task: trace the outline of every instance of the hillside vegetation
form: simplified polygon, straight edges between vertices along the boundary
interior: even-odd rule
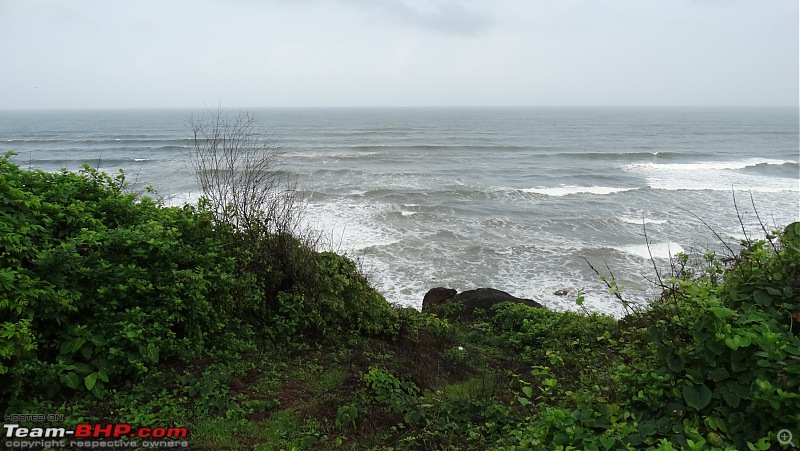
[[[392,305],[373,289],[352,259],[314,249],[306,240],[257,219],[230,221],[207,201],[196,206],[168,207],[149,197],[126,192],[123,173],[113,177],[87,167],[76,173],[21,170],[8,156],[0,160],[0,404],[5,413],[63,413],[67,424],[121,421],[137,426],[187,426],[192,449],[662,449],[779,449],[777,433],[786,428],[800,437],[800,222],[748,243],[733,257],[704,256],[697,262],[682,254],[675,260],[673,274],[663,279],[664,297],[619,321],[607,316],[501,304],[489,312],[464,312],[456,304],[445,304],[432,314]]]

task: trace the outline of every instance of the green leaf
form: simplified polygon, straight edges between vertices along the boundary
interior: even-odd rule
[[[656,431],[657,426],[654,420],[650,420],[642,424],[640,424],[638,429],[641,436],[645,437],[653,435]]]
[[[721,367],[717,367],[708,371],[708,375],[715,381],[720,381],[727,378],[730,374],[725,368]]]
[[[99,346],[103,346],[107,344],[107,340],[100,336],[93,336],[89,339],[93,344]]]
[[[772,296],[764,290],[758,289],[754,291],[753,296],[754,301],[759,305],[766,307],[771,306],[772,302]]]
[[[603,446],[606,450],[611,450],[613,446],[616,441],[614,437],[601,437],[600,436],[599,441]]]
[[[159,360],[159,352],[157,348],[151,344],[149,349],[150,359],[154,362],[158,362]]]
[[[89,365],[85,363],[78,362],[80,363],[75,363],[74,366],[77,371],[78,372],[82,374],[88,374],[93,372],[94,368],[90,365]]]
[[[88,390],[92,390],[96,383],[97,381],[98,375],[96,372],[90,374],[84,378],[84,382],[87,389]]]
[[[656,422],[656,423],[658,427],[658,431],[663,434],[668,432],[669,431],[670,431],[671,424],[670,417],[664,416],[659,418]]]
[[[522,390],[527,397],[530,398],[532,395],[532,390],[530,386],[524,386],[522,389]]]
[[[729,317],[734,314],[733,310],[723,307],[714,307],[709,309],[713,312],[715,316],[720,319],[724,319]]]
[[[74,353],[76,351],[80,349],[86,341],[86,339],[82,337],[80,337],[75,339],[70,342],[69,351]]]
[[[531,403],[529,399],[522,397],[518,397],[518,401],[522,406],[530,405]]]
[[[704,384],[697,385],[692,385],[684,387],[682,391],[683,397],[686,403],[697,410],[700,410],[708,405],[711,399],[712,393],[710,389]]]
[[[92,390],[91,391],[95,396],[96,398],[101,399],[104,397],[105,393],[104,384],[101,382],[97,381]]]
[[[76,389],[79,383],[79,377],[75,372],[71,372],[61,375],[60,378],[61,382],[68,386],[69,388]]]
[[[667,364],[671,371],[675,372],[679,372],[683,370],[685,366],[685,361],[681,356],[672,354],[674,355],[667,357]]]
[[[650,326],[647,330],[648,335],[652,343],[660,343],[662,342],[665,329],[663,326]]]
[[[737,394],[732,390],[722,390],[722,396],[726,403],[735,409],[739,406],[741,399],[738,394]]]

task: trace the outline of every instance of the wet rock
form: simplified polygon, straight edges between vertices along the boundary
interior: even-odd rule
[[[508,302],[521,303],[532,307],[543,308],[543,305],[533,300],[516,297],[508,293],[492,288],[477,288],[479,289],[470,290],[460,293],[448,300],[448,302],[459,303],[469,310],[478,309],[490,310],[494,306],[499,303]]]
[[[447,300],[452,298],[457,295],[457,290],[443,287],[437,287],[429,290],[424,296],[422,304],[422,310],[425,311],[436,305],[440,304]]]
[[[568,294],[569,292],[569,290],[565,289],[558,289],[560,290],[556,290],[553,294],[559,296],[564,296]]]

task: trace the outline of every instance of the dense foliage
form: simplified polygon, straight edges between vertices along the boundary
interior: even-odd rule
[[[0,159],[0,309],[0,404],[18,407],[34,397],[53,398],[70,390],[89,391],[102,398],[107,385],[138,378],[162,362],[187,362],[208,356],[211,350],[235,349],[238,340],[314,337],[333,331],[362,331],[375,334],[391,331],[395,312],[356,270],[352,261],[333,254],[317,254],[290,236],[234,232],[225,222],[215,221],[206,209],[189,206],[167,208],[152,199],[125,192],[123,173],[113,177],[86,166],[79,173],[23,171],[6,157]],[[292,270],[299,263],[307,267]]]
[[[123,173],[113,177],[85,166],[79,173],[22,170],[6,157],[0,160],[0,401],[6,413],[64,412],[72,421],[125,421],[141,425],[190,425],[194,446],[213,449],[299,449],[317,446],[357,449],[770,449],[782,428],[800,434],[800,222],[743,246],[740,254],[721,258],[710,253],[699,260],[679,254],[661,299],[619,321],[606,316],[538,309],[516,304],[500,304],[488,312],[462,312],[457,304],[445,304],[438,316],[389,305],[369,284],[353,261],[333,253],[316,251],[306,241],[252,214],[246,225],[201,201],[198,206],[168,207],[148,197],[127,193]]]

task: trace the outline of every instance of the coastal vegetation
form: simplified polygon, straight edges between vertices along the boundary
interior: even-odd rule
[[[0,159],[0,400],[5,415],[32,413],[64,414],[60,427],[83,423],[125,422],[135,426],[179,426],[188,428],[192,449],[661,449],[769,449],[779,446],[778,431],[791,430],[796,446],[800,429],[800,222],[746,241],[728,255],[677,255],[670,274],[660,274],[661,298],[640,309],[627,305],[622,289],[610,277],[608,286],[629,309],[622,320],[586,312],[557,312],[520,304],[500,303],[490,309],[465,312],[458,303],[445,303],[426,313],[386,302],[351,258],[315,248],[316,241],[296,229],[296,199],[290,184],[277,178],[267,191],[250,190],[239,178],[219,179],[235,173],[223,145],[227,138],[203,134],[197,167],[206,195],[196,206],[168,207],[152,194],[128,193],[123,172],[111,176],[85,165],[79,172],[22,170],[9,154]],[[223,132],[230,126],[219,122],[200,131]],[[271,170],[267,161],[266,166],[250,174],[260,178]],[[246,189],[234,200],[232,185]]]

